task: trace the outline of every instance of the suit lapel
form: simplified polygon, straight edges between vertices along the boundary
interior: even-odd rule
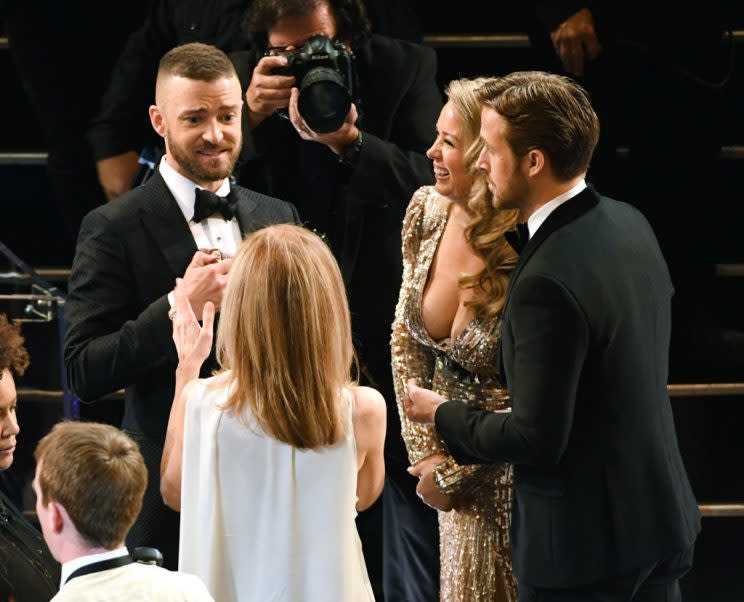
[[[145,206],[141,210],[144,227],[149,231],[153,239],[159,246],[174,276],[181,277],[186,267],[190,262],[197,249],[193,236],[181,211],[160,174],[157,170],[153,175],[142,187],[150,190],[143,191],[147,199]]]
[[[242,237],[262,226],[257,225],[254,213],[259,201],[257,195],[254,191],[234,185],[234,190],[239,194],[239,203],[238,201],[236,216]]]
[[[590,185],[587,188],[555,209],[538,229],[534,235],[523,249],[517,264],[512,272],[503,311],[505,316],[514,285],[524,267],[544,241],[558,229],[576,219],[597,205],[600,197]]]

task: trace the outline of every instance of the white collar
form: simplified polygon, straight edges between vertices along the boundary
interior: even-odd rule
[[[81,556],[62,564],[61,571],[61,577],[60,588],[64,585],[71,574],[78,569],[93,563],[120,557],[128,554],[128,550],[125,546],[119,548],[101,553]]]
[[[167,163],[165,154],[161,159],[159,168],[160,173],[179,206],[187,222],[191,222],[194,214],[194,209],[195,189],[200,187],[192,181],[179,173],[171,166]],[[215,193],[220,196],[227,196],[230,190],[230,180],[226,178]]]
[[[562,204],[582,192],[587,186],[585,180],[581,179],[574,187],[549,201],[540,207],[530,215],[527,222],[530,239],[535,233],[553,211]]]

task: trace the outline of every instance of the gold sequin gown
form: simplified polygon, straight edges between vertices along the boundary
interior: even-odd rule
[[[405,382],[410,378],[417,378],[421,386],[435,390],[449,399],[455,399],[491,410],[504,410],[509,407],[507,392],[499,382],[497,373],[500,327],[498,320],[483,322],[474,318],[456,338],[437,342],[431,339],[424,326],[421,311],[423,294],[432,260],[447,220],[449,201],[427,185],[414,193],[407,211],[402,232],[404,272],[391,338],[393,374],[404,439],[411,464],[436,453],[449,455],[443,443],[432,426],[412,423],[405,416],[402,406]],[[449,512],[439,512],[440,548],[440,599],[445,602],[517,602],[516,583],[512,573],[509,546],[509,533],[513,479],[511,464],[460,466],[449,456],[435,471],[438,487],[445,492],[456,497],[463,506]]]

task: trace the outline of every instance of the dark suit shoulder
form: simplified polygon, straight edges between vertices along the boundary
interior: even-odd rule
[[[291,203],[236,185],[232,188],[238,193],[240,201],[245,211],[249,211],[250,219],[253,225],[251,228],[246,223],[242,227],[252,230],[259,227],[276,223],[300,223],[299,215],[295,206]]]
[[[432,48],[404,40],[396,39],[376,34],[370,37],[368,48],[374,57],[375,62],[386,61],[390,73],[396,73],[400,68],[406,72],[412,71],[412,63],[435,67],[437,60],[436,52]],[[364,49],[361,54],[364,55]]]
[[[141,209],[146,208],[153,196],[160,193],[155,186],[155,182],[151,180],[144,184],[128,191],[119,197],[92,210],[85,216],[83,223],[91,224],[106,225],[110,228],[126,228],[138,219]]]

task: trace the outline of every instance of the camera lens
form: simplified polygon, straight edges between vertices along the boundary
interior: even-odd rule
[[[342,125],[351,107],[351,98],[340,73],[333,69],[325,67],[316,67],[308,72],[301,82],[298,103],[298,110],[305,121],[312,130],[319,133],[328,133],[338,130]]]

